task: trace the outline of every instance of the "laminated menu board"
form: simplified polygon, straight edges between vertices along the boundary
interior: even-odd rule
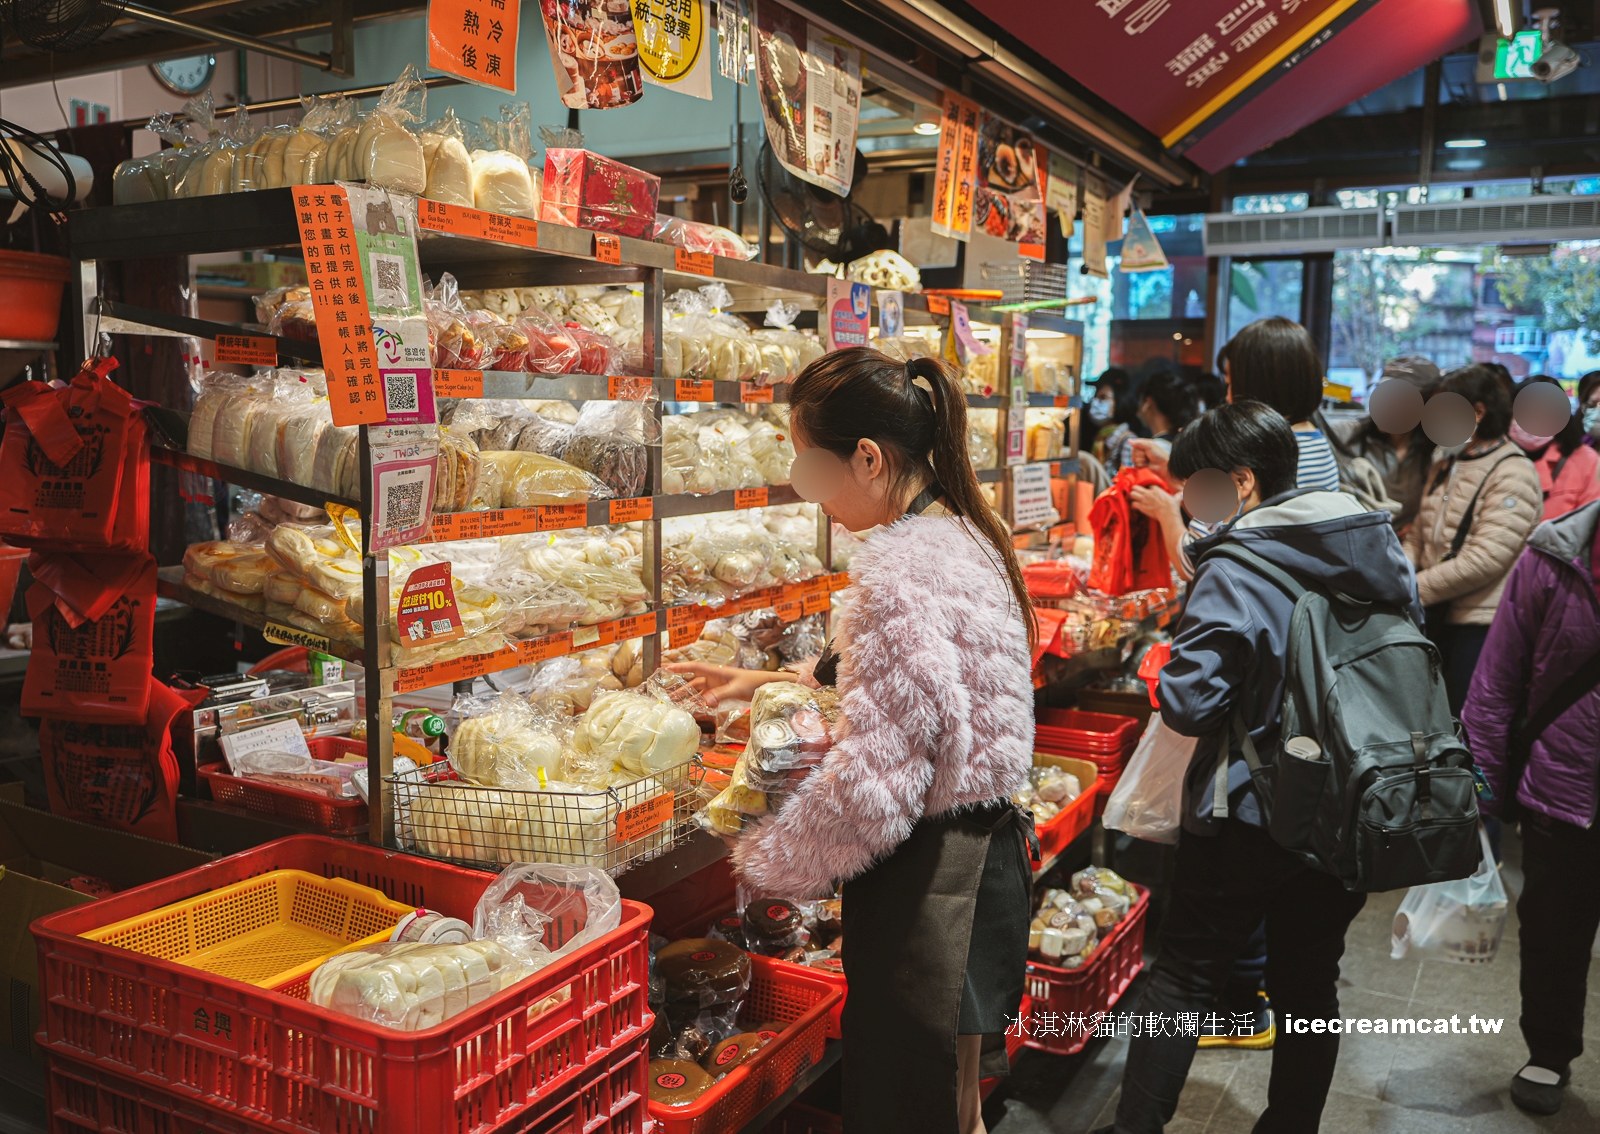
[[[757,9],[757,68],[762,112],[768,142],[781,165],[796,177],[841,195],[851,192],[862,81],[862,51],[847,41],[826,32],[793,11],[769,0]]]
[[[643,79],[631,0],[541,0],[541,11],[561,99],[565,106],[576,109],[604,109],[630,105],[642,97]]]
[[[992,115],[984,114],[978,138],[977,151],[977,172],[974,194],[972,227],[993,236],[1017,243],[1043,245],[1045,238],[1045,214],[1040,159],[1046,157],[1045,152],[1037,147],[1031,135]]]

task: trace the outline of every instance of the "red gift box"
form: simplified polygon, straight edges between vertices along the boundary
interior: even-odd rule
[[[655,227],[660,178],[587,150],[552,148],[546,150],[541,217],[543,221],[646,238]]]

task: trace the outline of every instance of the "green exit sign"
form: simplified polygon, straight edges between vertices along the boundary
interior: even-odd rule
[[[1494,74],[1495,80],[1518,80],[1534,78],[1532,67],[1542,54],[1542,34],[1537,28],[1519,32],[1510,40],[1500,39],[1496,47]]]

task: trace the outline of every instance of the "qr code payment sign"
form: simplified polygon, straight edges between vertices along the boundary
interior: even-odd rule
[[[419,408],[417,374],[409,373],[389,372],[383,375],[386,401],[386,412],[391,417],[400,414],[415,414]]]
[[[371,297],[372,307],[392,309],[403,309],[411,307],[405,262],[400,256],[372,251],[370,255],[371,279],[374,293]]]

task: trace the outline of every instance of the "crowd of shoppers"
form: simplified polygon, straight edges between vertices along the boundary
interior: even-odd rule
[[[1473,410],[1472,435],[1461,445],[1438,445],[1423,425],[1393,434],[1366,417],[1325,415],[1321,359],[1304,327],[1276,317],[1247,325],[1218,354],[1222,380],[1181,378],[1172,370],[1108,372],[1096,392],[1099,452],[1111,470],[1129,464],[1154,468],[1172,489],[1137,488],[1132,504],[1160,524],[1188,595],[1157,690],[1163,724],[1198,741],[1185,778],[1170,905],[1139,1012],[1211,1012],[1260,970],[1276,1011],[1312,1018],[1338,1016],[1337,981],[1346,928],[1365,900],[1275,843],[1230,720],[1239,713],[1257,751],[1278,741],[1292,600],[1283,589],[1215,549],[1233,542],[1291,573],[1302,584],[1407,611],[1438,649],[1449,705],[1485,783],[1481,811],[1496,836],[1500,817],[1520,822],[1525,888],[1520,896],[1522,1028],[1530,1059],[1511,1079],[1511,1098],[1530,1113],[1555,1113],[1582,1045],[1586,974],[1600,913],[1600,564],[1600,371],[1580,380],[1574,413],[1557,434],[1535,434],[1513,418],[1518,393],[1555,380],[1539,374],[1516,384],[1502,365],[1476,364],[1444,374],[1428,359],[1404,356],[1386,364],[1381,378],[1409,382],[1427,399],[1441,393],[1460,395]],[[1114,1132],[1160,1131],[1173,1116],[1198,1040],[1195,1036],[1143,1035],[1131,1040]],[[1316,1130],[1338,1055],[1339,1037],[1277,1032],[1263,1131]],[[1229,520],[1208,525],[1186,515],[1179,498],[1187,477],[1207,468],[1228,473],[1240,501]]]

